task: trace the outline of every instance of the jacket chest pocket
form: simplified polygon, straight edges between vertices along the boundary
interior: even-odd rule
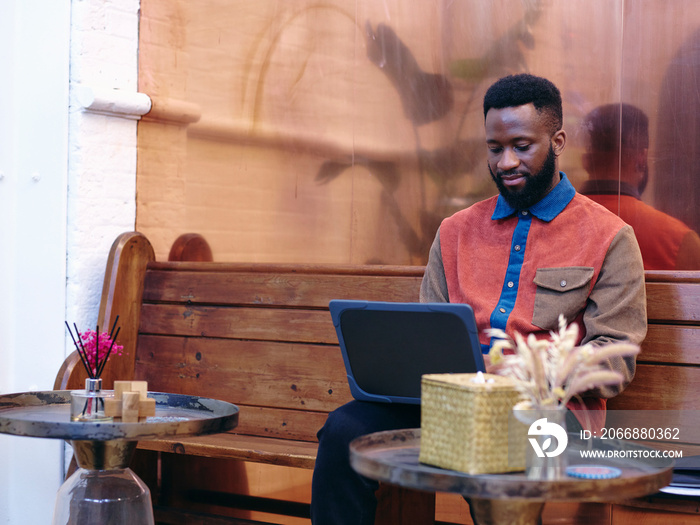
[[[590,288],[589,284],[594,274],[594,269],[590,267],[564,267],[560,268],[542,268],[537,270],[534,280],[536,291],[532,323],[545,330],[558,330],[558,318],[561,313],[569,323],[585,308]]]

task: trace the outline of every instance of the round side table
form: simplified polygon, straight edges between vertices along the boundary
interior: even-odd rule
[[[238,407],[230,403],[207,398],[175,394],[149,392],[148,396],[156,399],[156,415],[133,423],[70,421],[70,391],[46,391],[11,394],[0,396],[0,433],[34,437],[64,439],[72,444],[79,469],[63,483],[57,494],[53,525],[86,525],[99,523],[103,525],[154,525],[154,517],[149,489],[128,466],[139,439],[155,439],[176,436],[190,436],[223,432],[234,428],[238,421]]]
[[[605,502],[645,496],[656,492],[670,484],[674,461],[666,458],[650,461],[623,459],[596,459],[595,464],[602,464],[620,469],[621,476],[608,479],[580,479],[564,475],[558,478],[543,480],[531,479],[522,473],[472,475],[419,463],[420,429],[404,429],[374,433],[357,438],[350,445],[350,461],[354,470],[368,478],[408,488],[432,492],[446,492],[459,493],[468,500],[474,522],[479,525],[536,525],[540,523],[545,500],[569,500]],[[591,440],[591,445],[600,450],[616,450],[621,457],[623,451],[651,451],[652,449],[634,443],[617,440]],[[566,451],[569,464],[582,463],[579,446],[570,444]]]

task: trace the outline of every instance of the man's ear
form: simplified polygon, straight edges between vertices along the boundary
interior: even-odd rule
[[[563,151],[565,147],[567,139],[566,132],[562,129],[560,129],[552,136],[551,141],[555,156],[559,156]]]

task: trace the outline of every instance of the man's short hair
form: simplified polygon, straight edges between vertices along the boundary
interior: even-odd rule
[[[582,127],[587,136],[587,147],[589,151],[602,152],[611,152],[616,153],[620,151],[636,151],[648,148],[649,144],[648,117],[642,110],[635,106],[623,103],[600,105],[583,118]]]
[[[519,106],[532,103],[537,111],[548,120],[548,125],[552,135],[562,128],[563,124],[562,98],[559,89],[549,80],[529,74],[518,74],[504,77],[495,82],[487,91],[484,97],[483,108],[485,117],[490,109],[499,109]]]

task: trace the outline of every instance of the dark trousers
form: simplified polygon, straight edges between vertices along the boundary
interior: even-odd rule
[[[319,445],[312,483],[311,519],[314,525],[373,525],[377,504],[375,493],[378,488],[378,482],[358,475],[349,465],[349,444],[354,438],[373,432],[406,428],[420,428],[420,406],[352,401],[330,413],[325,425],[318,433]]]

